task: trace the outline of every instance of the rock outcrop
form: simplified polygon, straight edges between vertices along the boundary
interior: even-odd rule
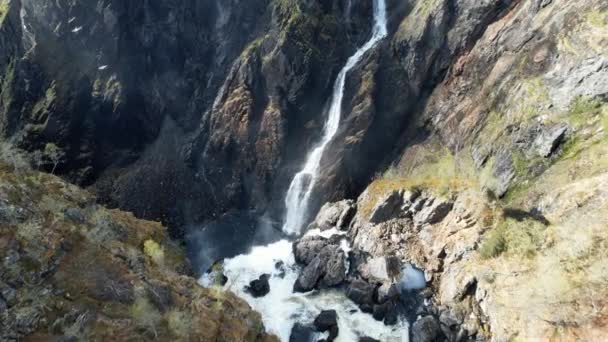
[[[136,219],[131,213],[107,209],[97,204],[94,196],[53,176],[29,170],[0,161],[0,312],[0,340],[7,341],[28,339],[43,340],[132,340],[277,341],[265,333],[260,315],[252,311],[246,303],[229,292],[202,288],[190,274],[189,264],[178,245],[169,239],[165,229],[160,223]]]

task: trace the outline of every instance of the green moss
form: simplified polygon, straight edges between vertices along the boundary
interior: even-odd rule
[[[150,239],[151,240],[146,240],[144,243],[144,253],[152,259],[155,263],[159,265],[163,263],[165,255],[164,251],[160,245],[155,241]]]
[[[505,218],[503,217],[492,230],[487,233],[479,249],[480,254],[484,259],[494,258],[504,253],[514,256],[518,256],[533,257],[541,246],[544,240],[546,228],[542,223],[532,219],[525,219],[519,220],[512,218]]]
[[[57,96],[56,85],[54,81],[47,89],[44,96],[35,104],[32,110],[32,114],[33,118],[38,119],[42,119],[42,115],[53,103]]]
[[[567,119],[574,127],[579,128],[586,125],[591,120],[595,117],[602,114],[604,110],[604,106],[601,101],[593,99],[589,97],[580,96],[574,99],[567,114]]]
[[[4,21],[8,13],[9,9],[9,5],[10,1],[8,0],[0,0],[0,23],[1,25]]]
[[[595,27],[599,28],[603,28],[608,27],[608,12],[606,11],[593,10],[588,13],[587,14],[587,20],[589,24]]]
[[[155,335],[156,337],[158,327],[161,321],[162,317],[160,313],[147,299],[143,297],[139,297],[132,305],[130,309],[130,314],[138,327]]]
[[[192,320],[189,315],[184,312],[177,310],[172,310],[166,314],[165,318],[167,322],[167,325],[172,334],[178,337],[183,338],[187,338],[189,335],[189,333],[192,329]]]

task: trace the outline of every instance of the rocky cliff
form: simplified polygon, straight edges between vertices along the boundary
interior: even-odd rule
[[[157,222],[139,220],[130,213],[117,210],[109,210],[97,204],[94,196],[53,176],[29,170],[17,153],[2,146],[0,157],[0,257],[2,261],[0,275],[0,341],[34,340],[120,340],[141,341],[153,339],[187,341],[275,341],[274,337],[266,335],[259,314],[252,312],[247,304],[230,293],[214,289],[204,289],[190,276],[191,272],[182,250],[169,238],[165,228]]]
[[[608,4],[603,0],[388,0],[389,34],[347,77],[340,128],[321,161],[322,173],[314,192],[311,216],[326,202],[349,199],[357,202],[354,223],[344,228],[357,249],[374,257],[392,257],[424,269],[433,292],[429,297],[469,332],[497,340],[603,340],[606,335],[606,197],[608,112]],[[173,237],[183,238],[183,226],[216,218],[231,210],[255,209],[281,221],[286,188],[321,133],[334,79],[347,57],[370,35],[371,1],[356,0],[155,0],[136,2],[113,0],[77,1],[0,0],[0,136],[27,150],[37,167],[93,190],[105,204],[133,211],[137,216],[167,222]],[[435,327],[431,317],[422,322]]]

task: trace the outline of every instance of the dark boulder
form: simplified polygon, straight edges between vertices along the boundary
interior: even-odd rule
[[[301,323],[296,323],[293,327],[290,335],[289,342],[312,342],[314,338],[317,334],[314,329],[314,328],[309,326],[300,324]]]
[[[325,310],[320,313],[314,321],[314,325],[317,331],[324,332],[329,331],[329,336],[326,341],[333,341],[337,337],[339,332],[338,329],[337,314],[335,310]]]
[[[361,310],[365,312],[371,312],[373,311],[375,287],[365,281],[360,279],[355,279],[357,280],[352,281],[347,288],[346,293],[347,297],[360,306]]]
[[[358,339],[359,342],[380,342],[380,341],[370,337],[365,336]]]
[[[306,292],[315,289],[326,288],[336,286],[344,282],[346,275],[346,266],[345,261],[346,257],[344,251],[340,248],[338,240],[327,239],[318,236],[314,237],[306,237],[294,243],[294,252],[297,262],[305,265],[298,277],[297,281],[294,285],[294,291],[299,292]]]
[[[440,325],[436,318],[432,316],[426,316],[421,318],[414,323],[411,330],[411,342],[433,342],[441,339],[443,335],[441,329]]]
[[[255,299],[256,298],[262,297],[266,295],[270,292],[270,288],[269,281],[270,275],[266,274],[262,274],[258,279],[251,281],[249,285],[245,287],[245,291],[252,295]]]

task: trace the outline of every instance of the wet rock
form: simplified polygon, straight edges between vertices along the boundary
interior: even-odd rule
[[[263,274],[257,279],[250,282],[249,286],[245,286],[245,291],[252,295],[255,299],[267,295],[270,291],[269,281],[270,275],[268,274]]]
[[[337,320],[338,318],[337,314],[335,310],[325,310],[320,313],[315,319],[313,323],[317,331],[322,332],[329,331],[329,336],[327,341],[333,341],[337,337],[339,332],[338,329],[338,324]]]
[[[443,335],[439,324],[436,319],[432,316],[425,316],[416,321],[413,325],[411,329],[411,342],[434,342],[440,339],[441,336]]]
[[[400,294],[400,292],[397,284],[393,284],[387,283],[380,286],[377,291],[377,299],[378,303],[383,303],[389,300],[395,299],[399,298]]]
[[[380,342],[380,341],[370,337],[365,336],[358,339],[359,342]]]
[[[377,304],[373,305],[372,315],[375,320],[379,321],[383,321],[386,315],[387,311],[387,307],[386,303],[382,304]]]
[[[398,317],[399,315],[396,303],[392,301],[389,301],[384,304],[386,308],[386,312],[384,320],[384,324],[388,326],[394,325],[398,323]]]
[[[319,229],[322,231],[328,230],[333,228],[344,229],[349,225],[356,211],[354,202],[351,200],[343,200],[343,201],[332,203],[326,203],[319,211],[314,221],[309,225],[308,229]]]
[[[356,279],[348,285],[346,292],[347,297],[360,306],[364,312],[371,312],[373,311],[375,287],[363,280],[359,279]]]
[[[330,244],[330,242],[328,239],[318,236],[306,236],[301,239],[295,242],[293,246],[294,254],[296,262],[302,264],[309,264],[321,251],[324,248]]]
[[[341,284],[345,279],[346,275],[345,254],[338,244],[339,240],[328,239],[317,236],[308,236],[294,243],[294,252],[296,261],[301,264],[305,265],[299,275],[294,287],[294,291],[299,292],[306,292],[316,288],[325,288],[335,286]]]
[[[568,126],[564,124],[560,125],[557,125],[544,131],[538,136],[534,142],[538,155],[545,158],[550,156],[565,139]]]
[[[291,331],[289,342],[311,342],[316,335],[316,333],[313,327],[296,323],[293,327]]]

